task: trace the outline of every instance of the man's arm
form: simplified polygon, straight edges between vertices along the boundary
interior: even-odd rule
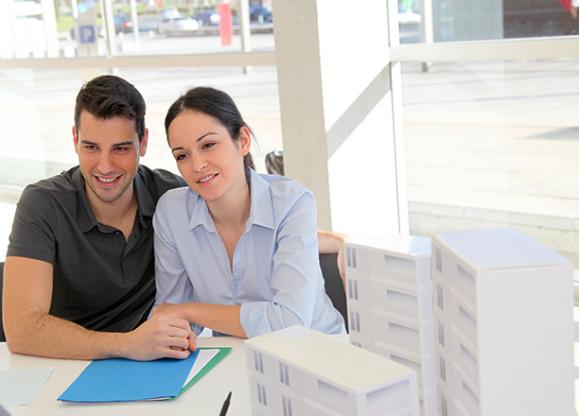
[[[318,228],[317,233],[319,250],[320,254],[331,253],[338,253],[337,259],[338,265],[338,269],[345,288],[346,286],[345,271],[344,248],[345,237],[341,234],[324,230]]]
[[[58,358],[79,359],[99,359],[113,357],[123,357],[138,360],[150,360],[164,357],[177,358],[186,358],[189,354],[189,337],[196,337],[191,332],[187,321],[170,316],[154,317],[130,333],[110,333],[88,330],[75,323],[49,315],[53,285],[53,268],[50,263],[25,257],[7,256],[4,271],[3,308],[4,328],[9,349],[15,353]]]

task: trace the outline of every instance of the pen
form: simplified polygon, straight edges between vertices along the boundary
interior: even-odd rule
[[[230,391],[225,400],[220,411],[219,416],[226,416],[230,403],[232,392]]]

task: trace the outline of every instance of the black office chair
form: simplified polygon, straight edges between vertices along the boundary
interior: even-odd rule
[[[6,341],[5,334],[3,329],[2,314],[2,302],[3,282],[3,276],[4,262],[0,262],[0,342],[4,342]]]
[[[325,283],[325,290],[336,309],[340,312],[344,319],[346,330],[348,330],[347,307],[344,285],[338,269],[337,257],[338,253],[327,253],[319,255],[320,264]],[[284,171],[283,150],[275,150],[265,155],[265,164],[267,173],[279,175],[284,175]]]
[[[342,315],[346,326],[346,330],[348,330],[347,307],[345,291],[342,279],[339,272],[337,260],[337,253],[319,254],[320,265],[325,283],[325,290],[334,306]]]

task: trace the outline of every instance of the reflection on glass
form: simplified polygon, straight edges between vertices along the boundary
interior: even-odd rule
[[[579,98],[577,83],[579,61],[559,61],[462,63],[434,64],[429,72],[422,72],[419,64],[403,65],[403,90],[410,227],[413,234],[428,235],[445,230],[511,226],[519,228],[564,254],[579,266],[579,131],[576,119],[576,103]]]
[[[424,7],[432,7],[432,34],[434,42],[480,40],[570,35],[578,33],[577,12],[578,0],[457,0],[398,0],[398,12],[401,43],[424,42]]]
[[[3,133],[0,139],[0,200],[4,186],[19,191],[28,183],[59,172],[76,164],[77,160],[72,143],[71,131],[76,93],[84,82],[100,74],[99,72],[74,71],[38,71],[17,69],[11,70],[0,70],[0,123]],[[143,95],[147,104],[146,120],[150,133],[148,152],[143,161],[148,166],[176,171],[176,166],[166,143],[163,121],[169,105],[183,92],[190,87],[207,85],[225,90],[235,99],[246,120],[256,134],[256,140],[252,149],[258,167],[263,169],[265,153],[282,147],[276,71],[274,67],[254,67],[251,74],[244,74],[241,67],[192,69],[184,68],[165,68],[121,70],[118,74],[133,83]]]

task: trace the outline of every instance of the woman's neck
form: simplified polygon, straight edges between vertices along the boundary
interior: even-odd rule
[[[207,202],[208,208],[216,225],[230,228],[242,229],[244,228],[250,213],[250,190],[246,178],[242,177],[239,184],[234,185],[231,189],[218,200]]]

